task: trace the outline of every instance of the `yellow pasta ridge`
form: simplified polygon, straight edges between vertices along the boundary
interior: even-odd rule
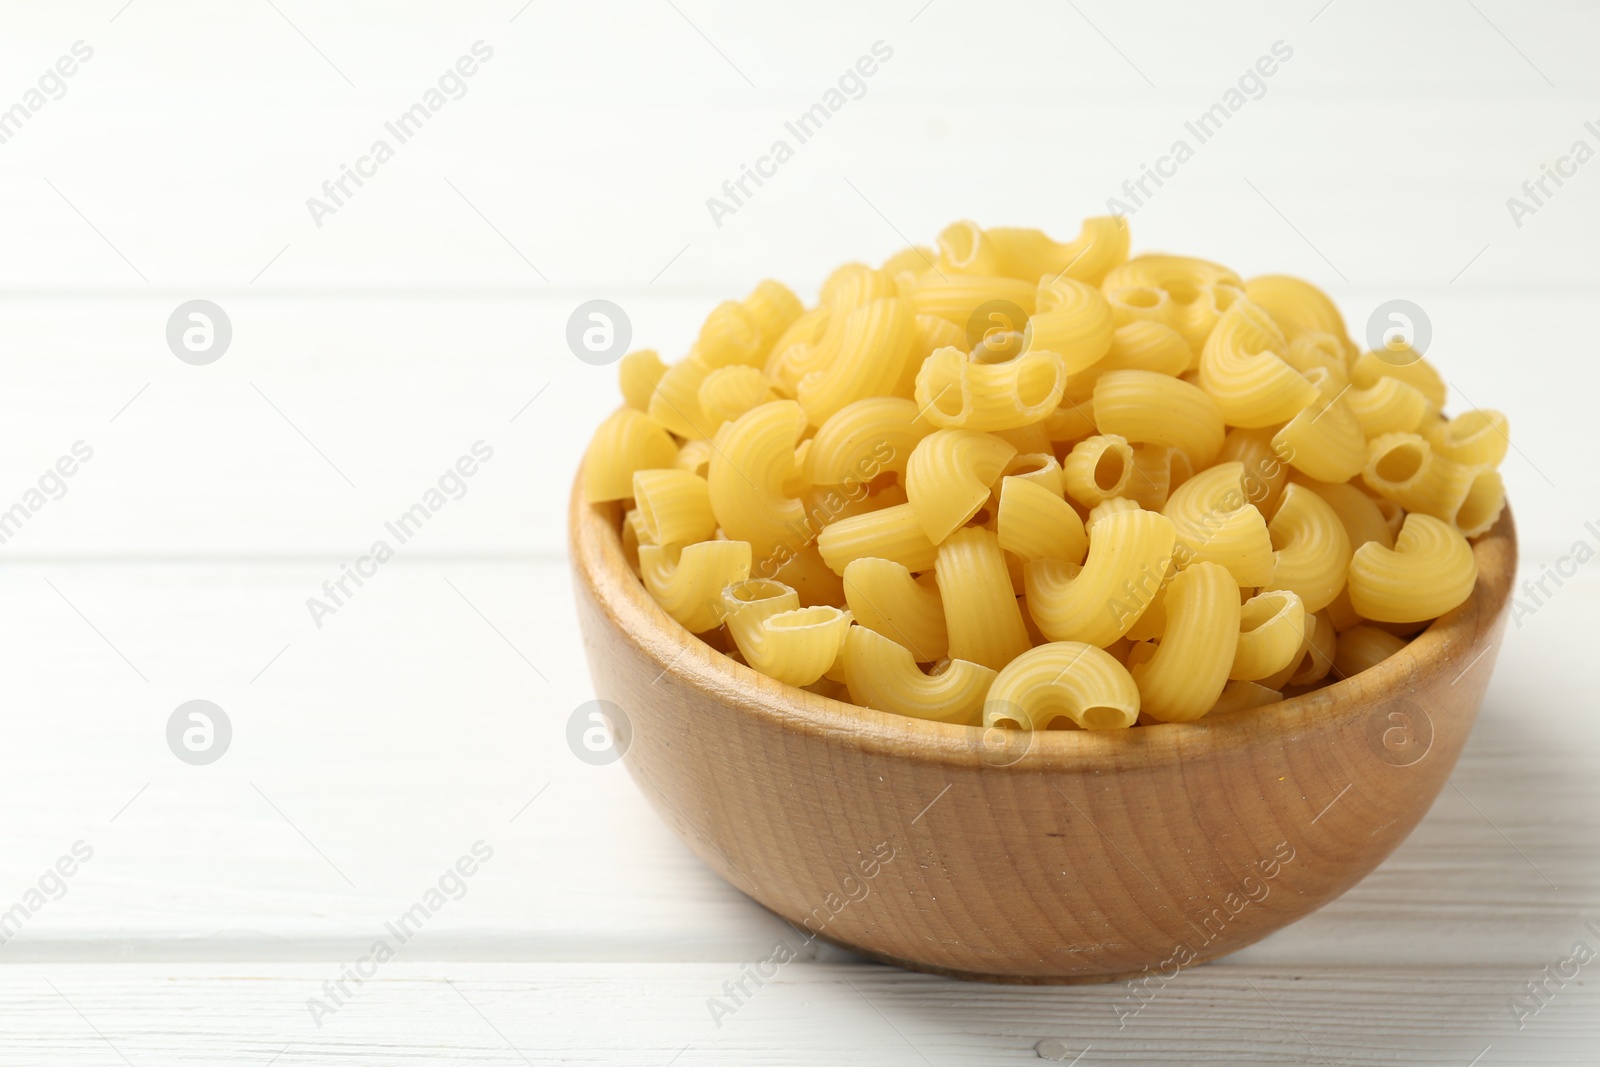
[[[1164,581],[1172,558],[1177,534],[1169,518],[1152,512],[1129,510],[1111,514],[1090,524],[1087,560],[1081,568],[1064,561],[1045,559],[1028,562],[1024,568],[1026,600],[1035,623],[1051,641],[1083,641],[1102,648],[1125,635],[1147,608]]]
[[[824,676],[839,660],[852,619],[849,611],[828,605],[817,605],[778,612],[765,617],[747,634],[748,648],[741,644],[741,651],[752,668],[781,682],[796,686],[810,685]]]
[[[910,504],[928,540],[937,545],[976,514],[989,498],[991,488],[1005,466],[1017,453],[1016,448],[1002,439],[981,431],[962,429],[941,429],[925,437],[912,452],[906,471],[905,486]]]
[[[1319,288],[1301,279],[1286,275],[1260,275],[1244,282],[1244,293],[1250,301],[1266,310],[1291,342],[1297,338],[1312,333],[1321,333],[1334,336],[1348,355],[1353,355],[1343,317],[1332,300]]]
[[[648,590],[664,610],[692,633],[702,633],[720,625],[723,615],[721,594],[726,585],[749,578],[752,556],[751,547],[747,542],[732,540],[713,540],[682,546],[639,545],[641,577]]]
[[[1320,395],[1312,382],[1284,361],[1281,355],[1288,343],[1264,309],[1242,299],[1225,311],[1204,344],[1199,361],[1199,385],[1215,400],[1227,424],[1256,429],[1281,424],[1297,415]]]
[[[665,428],[644,414],[631,408],[621,408],[610,416],[596,429],[585,456],[583,470],[584,497],[590,504],[625,499],[633,494],[633,475],[637,470],[673,467],[678,448]]]
[[[1113,215],[1086,219],[1076,240],[1066,243],[1056,242],[1038,229],[1010,228],[981,229],[975,222],[963,221],[948,226],[938,237],[938,268],[948,273],[999,275],[1035,282],[1042,276],[1066,276],[1096,284],[1109,270],[1127,258],[1130,231],[1125,219]]]
[[[823,423],[814,436],[806,456],[807,479],[815,485],[841,485],[852,479],[868,480],[885,471],[903,472],[916,445],[935,428],[919,416],[918,406],[913,400],[897,397],[871,397],[846,405]]]
[[[932,663],[948,655],[949,643],[942,599],[936,582],[917,582],[903,564],[875,557],[865,557],[853,561],[843,570],[843,586],[847,604],[858,624],[910,650],[918,662]]]
[[[1206,561],[1221,564],[1231,571],[1239,587],[1260,587],[1270,579],[1274,566],[1272,541],[1268,526],[1260,511],[1247,498],[1243,463],[1227,462],[1200,472],[1173,492],[1162,513],[1172,521],[1178,539],[1180,564],[1185,567]]]
[[[1005,363],[988,364],[971,361],[959,348],[949,347],[936,351],[924,361],[916,379],[915,401],[927,420],[940,428],[962,428],[985,431],[1013,429],[1040,422],[1059,406],[1067,380],[1063,358],[1052,352],[1032,352]]]
[[[1225,438],[1224,419],[1214,400],[1199,388],[1183,380],[1148,371],[1123,370],[1106,373],[1096,381],[1093,391],[1093,421],[1102,434],[1115,434],[1133,442],[1181,448],[1197,470],[1209,466],[1221,449]]]
[[[1048,351],[1061,355],[1067,374],[1079,374],[1100,361],[1111,349],[1115,334],[1115,321],[1110,305],[1096,287],[1068,278],[1040,281],[1036,296],[1036,310],[1022,331],[1023,352]]]
[[[1088,537],[1082,521],[1075,510],[1059,495],[1044,486],[1020,477],[1007,477],[1002,480],[997,513],[997,533],[1001,548],[1024,561],[1050,558],[1076,564],[1082,563],[1088,549]]]
[[[795,450],[808,424],[803,410],[795,401],[776,401],[754,409],[723,427],[716,437],[708,474],[711,507],[729,539],[748,541],[757,557],[765,557],[784,544],[796,550],[812,539],[803,502],[785,493],[785,484],[798,473]]]
[[[954,532],[939,547],[934,568],[942,599],[951,657],[975,662],[997,670],[1031,645],[995,533],[985,529],[969,527]]]
[[[799,381],[796,396],[814,426],[818,426],[851,402],[892,391],[901,378],[914,341],[915,327],[910,303],[895,297],[873,301],[849,312],[829,365],[808,374]]]
[[[920,669],[910,649],[860,624],[850,629],[844,649],[845,680],[853,701],[859,705],[933,721],[977,726],[980,719],[984,698],[997,674],[994,670],[967,660],[952,660],[940,671],[928,675]]]
[[[1314,492],[1298,484],[1291,484],[1285,492],[1283,501],[1269,526],[1274,548],[1272,575],[1263,585],[1265,591],[1289,589],[1300,596],[1308,613],[1320,612],[1334,601],[1343,587],[1352,553],[1349,537],[1340,518],[1330,505]]]
[[[874,557],[892,560],[915,572],[932,570],[936,556],[936,546],[926,535],[915,511],[909,503],[882,508],[876,511],[839,520],[826,526],[817,537],[817,547],[828,568],[841,576],[850,563],[861,558]]]
[[[1240,636],[1241,610],[1237,583],[1227,569],[1216,563],[1198,563],[1179,573],[1170,583],[1165,598],[1168,622],[1160,644],[1151,658],[1130,671],[1139,690],[1142,711],[1164,722],[1190,722],[1203,716],[1217,703],[1230,676]]]
[[[1088,643],[1060,641],[1034,647],[1006,665],[992,683],[983,710],[985,726],[1013,725],[1028,730],[1048,729],[1056,719],[1065,718],[1082,730],[1125,729],[1136,723],[1140,708],[1140,693],[1127,669],[1105,650]]]
[[[1408,515],[1392,550],[1370,542],[1355,553],[1348,572],[1352,606],[1361,617],[1379,622],[1398,623],[1420,622],[1438,617],[1460,605],[1470,596],[1477,579],[1477,561],[1466,538],[1451,526],[1431,516],[1415,513]]]
[[[1235,681],[1256,681],[1273,676],[1291,665],[1304,648],[1307,619],[1304,602],[1291,590],[1276,590],[1260,594],[1245,602],[1241,609],[1239,638],[1229,678]]]

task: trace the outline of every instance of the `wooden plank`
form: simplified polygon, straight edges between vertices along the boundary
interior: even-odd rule
[[[429,521],[405,553],[511,555],[560,553],[564,547],[564,500],[591,430],[618,401],[613,368],[584,365],[565,348],[565,324],[580,296],[432,298],[370,294],[344,298],[218,296],[234,323],[234,345],[220,361],[202,368],[181,363],[166,349],[163,330],[179,296],[0,301],[0,323],[14,348],[37,355],[12,367],[0,406],[0,511],[11,506],[81,439],[95,454],[64,488],[0,546],[0,558],[139,556],[161,558],[330,555],[351,563],[378,539],[396,540],[385,528],[419,500],[480,440],[495,454]],[[1585,351],[1600,345],[1587,291],[1496,297],[1437,288],[1402,290],[1427,310],[1435,327],[1434,358],[1457,390],[1451,409],[1493,405],[1509,412],[1515,446],[1504,466],[1526,553],[1561,553],[1600,518],[1589,502],[1600,496],[1600,476],[1565,436],[1586,418],[1585,399],[1600,386],[1600,370],[1591,360],[1565,364],[1560,388],[1539,374],[1507,373],[1509,352]],[[655,344],[671,358],[683,354],[715,295],[641,295],[624,298],[638,344]],[[1394,291],[1366,287],[1341,293],[1353,328]]]
[[[996,15],[996,32],[979,34],[954,3],[879,12],[833,0],[775,29],[766,15],[724,2],[698,2],[680,12],[638,0],[600,14],[481,1],[447,10],[398,4],[376,21],[364,10],[217,13],[194,3],[181,8],[208,46],[198,49],[152,13],[57,5],[23,16],[3,51],[7,70],[42,70],[79,38],[97,53],[7,145],[0,190],[14,211],[0,277],[6,285],[137,289],[149,284],[300,284],[579,285],[643,284],[663,271],[672,283],[735,287],[781,254],[806,277],[833,267],[845,249],[876,256],[963,213],[994,221],[1074,226],[1186,136],[1197,153],[1138,216],[1156,242],[1247,264],[1252,246],[1268,241],[1273,265],[1324,275],[1323,254],[1352,279],[1446,282],[1486,245],[1492,246],[1471,275],[1482,282],[1559,283],[1600,278],[1578,240],[1600,210],[1593,197],[1568,189],[1519,230],[1504,201],[1583,134],[1584,111],[1550,89],[1578,93],[1593,80],[1582,45],[1597,16],[1576,1],[1541,7],[1541,18],[1429,6],[1396,13],[1347,3],[1326,14],[1253,5],[1206,13],[1164,2],[1142,17],[1099,3],[1078,11],[1033,6]],[[439,75],[481,38],[496,54],[404,145],[383,127],[435,86]],[[1278,39],[1296,51],[1215,137],[1202,144],[1183,127],[1215,104]],[[879,39],[896,52],[806,144],[784,127],[809,108]],[[797,154],[719,228],[705,203],[784,137]],[[385,136],[397,151],[319,227],[305,204]],[[982,79],[950,79],[950,69],[982,70]],[[1394,52],[1367,47],[1378,27]]]
[[[1537,971],[1507,974],[1471,968],[1351,969],[1217,965],[1195,968],[1136,995],[1126,987],[1019,987],[974,985],[868,965],[795,963],[779,968],[728,1013],[714,1010],[734,1003],[723,987],[745,973],[735,964],[417,964],[401,957],[380,966],[329,1014],[309,1007],[354,959],[298,964],[17,966],[0,970],[0,988],[10,1009],[0,1027],[0,1053],[8,1062],[71,1065],[130,1063],[264,1064],[553,1063],[668,1065],[974,1064],[1064,1062],[1126,1064],[1395,1065],[1588,1064],[1600,1026],[1600,995],[1592,982],[1551,985],[1548,1003],[1519,1030],[1506,1004]]]
[[[744,960],[785,928],[707,871],[649,810],[620,765],[589,767],[566,748],[567,717],[593,694],[570,618],[568,579],[562,566],[396,558],[317,630],[303,604],[338,567],[332,561],[251,565],[18,564],[0,570],[0,595],[8,605],[8,737],[0,752],[0,810],[21,814],[0,824],[0,883],[6,908],[79,838],[97,850],[68,888],[0,951],[0,959],[303,959],[348,954],[406,909],[479,838],[497,850],[467,894],[431,921],[414,952],[436,959]],[[1600,910],[1600,860],[1592,847],[1600,804],[1593,716],[1569,669],[1580,658],[1600,580],[1586,571],[1510,635],[1482,716],[1453,782],[1410,841],[1348,896],[1239,956],[1252,964],[1540,964]],[[214,700],[233,722],[232,748],[212,766],[185,766],[166,748],[165,723],[182,701]]]

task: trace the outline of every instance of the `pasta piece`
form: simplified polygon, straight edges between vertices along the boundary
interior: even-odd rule
[[[860,705],[931,721],[969,725],[979,725],[985,697],[996,676],[996,672],[979,664],[959,659],[949,660],[943,669],[928,674],[919,669],[911,651],[902,645],[860,624],[851,628],[845,644],[845,675],[851,698]]]
[[[718,427],[712,424],[700,407],[698,398],[700,386],[712,369],[696,356],[692,355],[669,367],[658,381],[651,397],[647,411],[651,418],[679,437],[690,439],[709,439]]]
[[[804,307],[799,298],[786,286],[774,280],[768,279],[760,282],[742,302],[749,319],[754,323],[761,341],[760,350],[763,363],[777,341],[804,313]]]
[[[1036,280],[1031,282],[999,277],[968,275],[933,276],[923,275],[907,295],[917,314],[930,315],[945,319],[963,328],[967,327],[978,310],[988,303],[1014,306],[1024,315],[1032,315],[1035,307]]]
[[[1065,492],[1061,463],[1048,451],[1020,452],[1002,469],[1001,486],[1007,477],[1017,477],[1039,485],[1058,498],[1063,497]],[[998,508],[999,488],[993,491],[992,505]],[[1017,442],[1012,440],[1013,447],[1017,447]]]
[[[752,555],[748,542],[733,540],[711,540],[682,546],[639,545],[641,577],[647,589],[665,611],[692,633],[701,633],[719,626],[723,616],[721,593],[726,586],[749,578]]]
[[[781,545],[803,545],[812,538],[803,503],[785,492],[785,486],[800,470],[794,450],[806,428],[806,416],[797,402],[784,400],[761,405],[723,427],[716,438],[708,476],[711,505],[719,523],[730,538],[749,542],[756,557],[767,557]]]
[[[1469,536],[1476,536],[1493,527],[1504,508],[1505,495],[1502,477],[1492,467],[1463,465],[1435,454],[1429,442],[1419,435],[1395,433],[1370,441],[1363,479],[1369,487],[1411,512],[1426,514],[1456,526]]]
[[[911,351],[905,363],[900,380],[892,390],[895,397],[913,398],[915,394],[916,380],[924,363],[934,352],[944,348],[965,348],[969,343],[966,330],[950,321],[931,315],[919,314],[914,317],[914,330]]]
[[[1275,452],[1296,469],[1317,480],[1332,482],[1347,481],[1360,473],[1366,460],[1366,439],[1359,422],[1336,390],[1330,395],[1318,394],[1312,403],[1292,418],[1273,438],[1272,445]]]
[[[1308,641],[1303,661],[1289,678],[1288,684],[1305,686],[1320,682],[1334,671],[1334,659],[1337,648],[1337,631],[1325,613],[1318,613],[1308,619]]]
[[[1436,453],[1448,460],[1465,465],[1497,467],[1503,462],[1509,445],[1509,425],[1506,416],[1497,411],[1486,409],[1474,409],[1429,428],[1425,435]]]
[[[685,441],[677,450],[673,466],[677,469],[691,472],[703,478],[708,477],[710,461],[713,452],[710,442],[705,440]]]
[[[853,480],[869,481],[885,471],[903,472],[916,445],[933,430],[933,426],[919,417],[916,402],[896,397],[874,397],[857,401],[839,410],[818,428],[806,457],[807,476],[814,485],[841,485]]]
[[[1352,554],[1350,539],[1340,518],[1331,506],[1314,492],[1298,484],[1291,484],[1286,491],[1281,506],[1269,525],[1273,554],[1273,569],[1269,580],[1260,584],[1265,591],[1288,590],[1298,594],[1308,613],[1320,612],[1333,602],[1344,585]]]
[[[995,327],[988,330],[977,342],[968,355],[973,362],[984,364],[998,364],[1010,362],[1021,356],[1024,350],[1023,344],[1025,336],[1022,332]]]
[[[1128,286],[1105,291],[1108,303],[1112,307],[1114,319],[1118,327],[1138,322],[1164,325],[1173,319],[1173,313],[1170,298],[1164,289],[1142,286]],[[1188,342],[1184,342],[1186,351]]]
[[[1396,378],[1418,389],[1428,400],[1432,410],[1437,411],[1446,404],[1448,392],[1444,381],[1435,368],[1414,351],[1404,350],[1367,351],[1356,359],[1350,369],[1350,381],[1357,388],[1366,389],[1376,385],[1379,380],[1386,377]]]
[[[1308,617],[1302,599],[1292,591],[1280,590],[1263,593],[1248,600],[1241,608],[1239,641],[1228,678],[1237,681],[1256,681],[1274,676],[1290,666],[1303,651]]]
[[[712,539],[717,527],[717,520],[711,509],[708,483],[693,473],[675,469],[654,469],[634,472],[632,497],[637,501],[636,509],[648,543],[658,545],[686,544]]]
[[[1083,641],[1101,648],[1124,636],[1149,606],[1153,596],[1160,589],[1172,559],[1176,536],[1172,522],[1160,514],[1135,509],[1110,514],[1089,526],[1089,552],[1082,568],[1062,560],[1039,559],[1025,565],[1026,603],[1041,631],[1053,641]]]
[[[828,350],[822,347],[827,335],[827,327],[834,319],[831,307],[824,305],[804,313],[789,326],[772,346],[763,368],[768,378],[778,383],[787,394],[792,395],[802,377],[823,362]]]
[[[713,370],[702,382],[697,392],[697,401],[706,419],[706,425],[720,427],[723,423],[732,421],[756,407],[778,399],[768,378],[756,367],[740,364],[734,364]]]
[[[658,383],[668,368],[655,350],[642,349],[627,353],[618,364],[619,386],[627,406],[647,413],[651,397]]]
[[[703,323],[694,347],[698,361],[711,370],[741,364],[757,369],[762,365],[766,351],[759,326],[750,312],[743,304],[735,301],[724,301],[715,308]],[[766,342],[769,346],[775,338],[766,338]]]
[[[1062,357],[1052,352],[1033,352],[1007,363],[989,364],[971,361],[965,352],[957,348],[943,348],[926,358],[916,378],[915,401],[927,420],[940,428],[962,428],[985,431],[1016,428],[1044,420],[1060,403],[1066,380]]]
[[[663,427],[635,409],[625,407],[615,412],[598,427],[585,454],[583,478],[585,500],[591,504],[630,498],[633,492],[633,475],[637,470],[673,467],[678,447]]]
[[[1344,526],[1353,551],[1369,541],[1376,541],[1386,548],[1392,548],[1394,541],[1393,532],[1375,500],[1354,486],[1346,483],[1330,484],[1307,479],[1296,479],[1319,496],[1335,511]]]
[[[1315,374],[1325,375],[1333,385],[1336,394],[1349,386],[1348,367],[1348,341],[1341,335],[1318,332],[1308,332],[1288,339],[1287,348],[1280,353],[1285,363],[1308,378]]]
[[[741,653],[752,668],[781,682],[797,686],[810,685],[823,677],[840,658],[852,620],[849,612],[833,606],[819,605],[788,610],[766,616],[746,634],[746,643],[740,643]]]
[[[1115,514],[1140,511],[1141,507],[1136,501],[1128,498],[1115,498],[1102,502],[1090,510],[1085,522],[1085,530],[1090,529],[1101,520]]]
[[[1094,365],[1110,351],[1114,339],[1115,323],[1111,308],[1099,290],[1082,282],[1067,278],[1052,280],[1047,278],[1039,284],[1036,299],[1036,311],[1029,319],[1023,332],[1022,344],[1024,353],[1051,352],[1061,356],[1067,373],[1076,375]]]
[[[1397,378],[1380,378],[1372,387],[1364,389],[1351,389],[1345,396],[1346,403],[1357,420],[1364,436],[1370,438],[1396,432],[1412,433],[1421,429],[1430,413],[1430,405],[1426,396],[1418,389]]]
[[[1290,341],[1315,332],[1342,340],[1348,355],[1353,355],[1348,342],[1345,323],[1334,302],[1318,288],[1300,279],[1285,275],[1263,275],[1248,280],[1244,285],[1245,294],[1251,302],[1265,309]]]
[[[949,639],[949,656],[998,670],[1031,646],[1012,590],[996,534],[980,528],[964,528],[953,533],[938,547],[935,572],[942,600]]]
[[[838,604],[845,599],[842,579],[828,567],[814,544],[797,551],[780,551],[753,566],[752,577],[768,577],[787,584],[796,590],[801,606],[813,606],[827,604]]]
[[[625,512],[621,528],[621,546],[625,557],[630,567],[637,573],[639,569],[638,548],[643,544],[652,543],[643,528],[637,508]]]
[[[1067,495],[1086,508],[1091,508],[1105,500],[1133,495],[1128,489],[1135,470],[1135,453],[1124,438],[1116,435],[1103,435],[1088,438],[1074,446],[1062,465],[1064,487]]]
[[[1126,260],[1129,246],[1129,229],[1125,219],[1115,215],[1086,219],[1077,240],[1065,244],[1054,241],[1040,230],[1012,228],[981,229],[975,223],[963,221],[952,224],[939,235],[938,269],[946,273],[1000,275],[1036,283],[1041,276],[1065,276],[1097,285],[1109,270]]]
[[[1333,624],[1337,632],[1341,633],[1350,628],[1364,622],[1356,612],[1350,602],[1348,580],[1345,587],[1323,613]]]
[[[1095,384],[1093,394],[1093,421],[1101,433],[1118,435],[1131,442],[1168,446],[1182,449],[1197,470],[1209,466],[1221,449],[1225,435],[1222,415],[1213,399],[1202,390],[1185,381],[1149,371],[1127,370],[1104,373]]]
[[[841,576],[849,564],[860,558],[875,557],[894,561],[914,572],[931,570],[935,564],[936,546],[926,535],[913,507],[907,502],[831,523],[817,536],[817,547],[828,567]]]
[[[1272,428],[1258,429],[1235,428],[1229,431],[1217,459],[1217,464],[1236,461],[1242,464],[1244,496],[1268,519],[1275,513],[1281,499],[1281,494],[1289,479],[1290,469],[1275,450],[1273,443],[1275,432]]]
[[[1223,463],[1198,473],[1174,492],[1162,512],[1173,524],[1178,544],[1175,558],[1184,569],[1205,562],[1221,564],[1233,575],[1239,588],[1262,587],[1272,578],[1274,566],[1273,542],[1266,520],[1246,496],[1243,463]]]
[[[1240,638],[1241,616],[1238,587],[1231,573],[1219,564],[1203,562],[1188,567],[1172,579],[1165,596],[1168,623],[1160,644],[1149,661],[1131,669],[1132,677],[1139,688],[1142,711],[1163,722],[1186,722],[1201,718],[1217,703],[1230,676]]]
[[[1411,433],[1395,433],[1384,435],[1368,443],[1367,459],[1362,476],[1366,485],[1380,496],[1398,503],[1407,498],[1425,482],[1435,461],[1433,450],[1427,441],[1419,435]]]
[[[911,453],[905,476],[905,486],[910,504],[928,540],[937,545],[975,515],[989,499],[991,486],[996,482],[1005,466],[1017,454],[1014,446],[990,434],[968,429],[941,429],[925,437]]]
[[[1106,651],[1091,644],[1064,641],[1045,644],[1025,652],[1006,665],[992,683],[982,712],[985,726],[1044,730],[1063,718],[1079,728],[1090,730],[1125,729],[1136,723],[1140,708],[1140,693],[1127,669]]]
[[[1090,383],[1104,373],[1115,370],[1144,370],[1176,377],[1190,370],[1195,362],[1194,354],[1183,337],[1170,327],[1154,321],[1136,320],[1117,327],[1110,349],[1103,357],[1072,380]]]
[[[1334,662],[1334,668],[1341,677],[1351,677],[1379,664],[1404,648],[1407,642],[1403,639],[1375,627],[1359,625],[1345,630],[1339,634]]]
[[[875,300],[849,312],[829,364],[805,375],[798,383],[796,396],[814,426],[820,426],[824,421],[852,402],[889,392],[900,381],[912,349],[915,327],[910,302],[896,298]]]
[[[917,662],[932,663],[946,656],[950,646],[939,588],[933,581],[918,582],[903,564],[879,558],[865,557],[851,562],[843,572],[843,586],[847,603],[857,624],[909,649]]]
[[[1175,490],[1192,476],[1193,470],[1186,454],[1179,449],[1156,445],[1139,445],[1133,447],[1132,472],[1125,490],[1129,498],[1148,510],[1162,510]]]
[[[1370,542],[1356,552],[1348,570],[1352,606],[1361,617],[1379,622],[1402,623],[1418,622],[1436,618],[1462,604],[1471,594],[1477,579],[1477,561],[1465,537],[1455,528],[1431,516],[1417,513],[1409,514],[1392,550]]]
[[[1224,267],[1198,258],[1167,255],[1146,255],[1132,259],[1109,273],[1102,283],[1102,289],[1110,295],[1127,288],[1159,289],[1168,295],[1163,323],[1177,330],[1196,353],[1200,351],[1217,322],[1232,303],[1243,296],[1242,282],[1238,275]]]
[[[880,268],[883,272],[898,280],[902,275],[909,274],[914,276],[936,267],[938,253],[934,249],[923,246],[909,246],[890,256]]]
[[[836,312],[845,313],[880,299],[899,296],[899,287],[895,278],[886,271],[874,269],[862,263],[850,263],[837,268],[824,282],[820,291],[820,302]]]
[[[1497,524],[1504,510],[1506,499],[1506,493],[1503,479],[1497,471],[1482,467],[1466,468],[1475,472],[1467,494],[1454,516],[1454,523],[1463,534],[1470,538],[1486,533]]]
[[[725,585],[720,595],[723,619],[728,632],[748,664],[749,660],[746,650],[756,639],[756,632],[765,619],[776,614],[797,609],[801,606],[797,590],[774,579],[750,578]]]
[[[998,542],[1001,548],[1022,560],[1056,559],[1075,564],[1082,563],[1088,549],[1088,537],[1083,524],[1077,513],[1062,497],[1036,482],[1015,476],[1002,478],[997,515]]]
[[[1279,355],[1288,348],[1286,340],[1266,311],[1245,299],[1234,303],[1221,317],[1202,349],[1199,364],[1199,385],[1213,398],[1228,425],[1258,428],[1280,424],[1297,416],[1320,395],[1314,385]]]

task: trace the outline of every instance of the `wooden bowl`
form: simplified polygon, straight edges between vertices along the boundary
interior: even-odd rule
[[[1472,597],[1389,660],[1368,672],[1263,710],[1114,732],[1052,731],[1031,735],[933,723],[857,707],[781,684],[735,662],[684,630],[656,605],[624,562],[616,506],[587,506],[574,486],[569,533],[580,622],[597,695],[620,708],[631,734],[624,761],[660,815],[716,873],[795,926],[790,951],[814,936],[902,967],[974,979],[1028,983],[1096,982],[1180,968],[1233,953],[1328,903],[1368,874],[1408,836],[1445,785],[1475,719],[1501,643],[1517,555],[1510,512],[1474,546],[1481,574]]]

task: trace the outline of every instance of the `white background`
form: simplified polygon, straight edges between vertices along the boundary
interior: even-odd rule
[[[1570,952],[1600,909],[1592,644],[1600,578],[1588,567],[1511,633],[1473,741],[1436,809],[1391,861],[1339,902],[1228,961],[1189,972],[1119,1030],[1127,990],[976,987],[867,965],[830,950],[792,966],[719,1029],[705,1002],[787,929],[713,876],[652,815],[620,766],[588,767],[565,746],[567,715],[592,693],[574,630],[563,544],[566,490],[590,428],[616,403],[612,369],[585,366],[565,346],[566,319],[579,302],[604,296],[627,309],[636,343],[679,357],[708,308],[772,275],[811,299],[824,273],[845,259],[879,260],[957,218],[1044,227],[1067,239],[1280,39],[1294,55],[1132,220],[1135,249],[1187,251],[1254,273],[1289,271],[1324,285],[1357,333],[1380,301],[1403,296],[1426,309],[1454,404],[1507,410],[1517,445],[1505,467],[1531,577],[1600,523],[1593,441],[1600,163],[1585,166],[1518,228],[1505,202],[1600,119],[1593,64],[1600,14],[1591,4],[1478,1],[1124,5],[954,0],[756,6],[711,0],[314,4],[304,0],[14,2],[0,11],[0,109],[82,39],[95,54],[0,151],[0,511],[81,439],[95,455],[0,551],[4,733],[0,735],[0,910],[81,839],[95,856],[0,954],[0,1063],[977,1064],[1037,1062],[1036,1042],[1088,1063],[1591,1063],[1600,1058],[1600,996],[1570,981],[1519,1031],[1506,1002]],[[305,1005],[478,839],[495,855],[396,961],[318,1028]],[[480,439],[495,455],[439,515],[320,629],[305,604]],[[494,58],[339,211],[315,225],[305,204],[480,39]],[[880,39],[894,54],[816,137],[719,228],[705,204]],[[232,347],[209,367],[180,363],[164,341],[168,314],[192,298],[216,300],[232,319]],[[163,733],[176,705],[215,700],[233,721],[232,748],[211,767],[178,762]]]

